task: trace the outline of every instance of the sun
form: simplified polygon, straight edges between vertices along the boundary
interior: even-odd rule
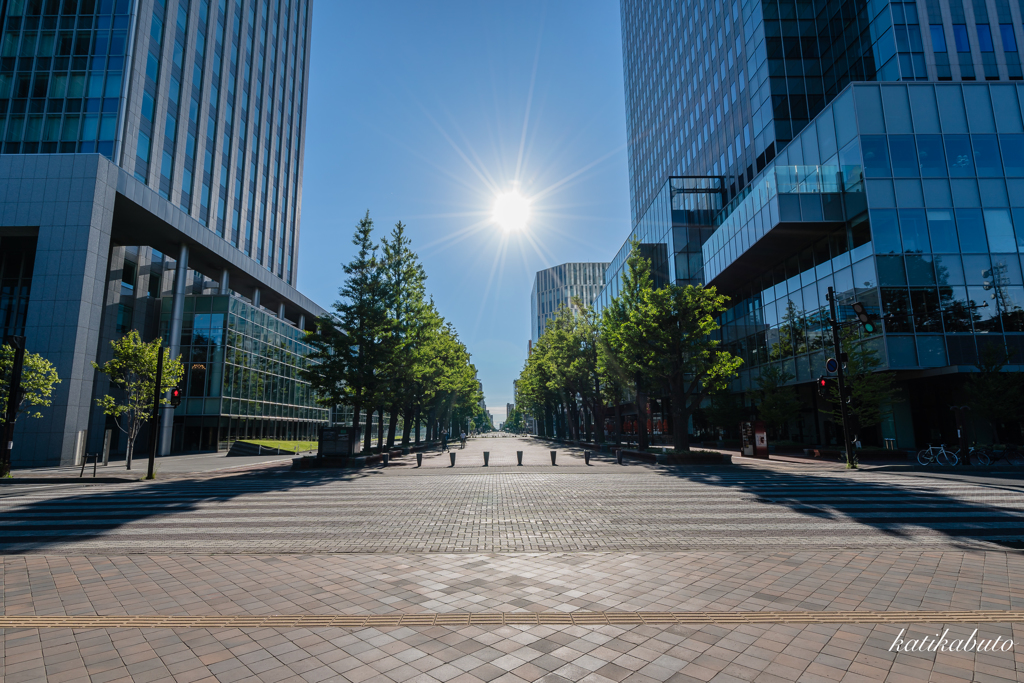
[[[530,201],[513,190],[497,196],[493,211],[493,220],[504,228],[505,232],[514,232],[524,230],[530,216]]]

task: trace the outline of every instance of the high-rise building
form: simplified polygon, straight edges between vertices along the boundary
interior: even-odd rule
[[[25,334],[28,348],[54,361],[62,380],[44,420],[19,420],[14,463],[72,463],[82,449],[97,452],[110,425],[93,404],[108,388],[89,363],[109,357],[108,341],[134,327],[149,339],[161,334],[174,352],[184,351],[186,401],[164,417],[160,451],[210,449],[242,436],[307,435],[328,419],[298,375],[304,349],[303,333],[323,311],[295,289],[311,22],[311,0],[8,0],[0,5],[0,189],[0,251],[4,252],[0,320],[4,334]]]
[[[616,295],[632,238],[654,265],[655,281],[712,284],[730,297],[730,310],[721,318],[723,342],[746,361],[733,390],[750,391],[765,364],[780,363],[804,398],[804,414],[788,428],[790,438],[817,443],[835,442],[836,428],[820,412],[812,387],[831,351],[825,293],[830,286],[838,293],[841,318],[850,318],[850,304],[860,300],[877,316],[883,330],[862,340],[877,351],[883,369],[896,370],[902,392],[881,426],[863,430],[862,440],[879,444],[888,438],[903,446],[957,439],[947,410],[986,351],[1009,357],[1008,370],[1024,366],[1024,292],[1018,255],[1024,245],[1023,157],[1019,49],[1024,33],[1019,2],[932,0],[925,2],[732,2],[693,0],[658,3],[622,0],[622,21],[633,231],[611,264],[599,308]],[[971,428],[980,440],[995,436],[979,418]]]
[[[573,298],[579,298],[585,307],[592,304],[604,285],[605,272],[609,264],[605,263],[567,263],[537,272],[531,294],[531,342],[535,344],[544,331],[548,320],[553,319],[560,306],[569,306]]]

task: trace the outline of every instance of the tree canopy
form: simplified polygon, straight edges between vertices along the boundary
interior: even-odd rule
[[[427,277],[404,224],[398,221],[389,235],[376,242],[373,233],[374,225],[368,211],[357,225],[352,242],[358,248],[352,260],[343,266],[345,279],[331,311],[317,320],[317,330],[307,336],[312,349],[310,366],[303,372],[323,406],[347,405],[353,408],[354,426],[360,428],[361,415],[365,412],[364,448],[371,447],[370,414],[390,415],[387,447],[395,444],[397,425],[403,423],[402,444],[409,444],[413,428],[425,419],[428,439],[436,438],[440,431],[465,428],[471,418],[480,426],[488,421],[481,414],[482,389],[469,352],[453,327],[438,311],[426,288]],[[378,442],[383,445],[383,434],[378,433]]]

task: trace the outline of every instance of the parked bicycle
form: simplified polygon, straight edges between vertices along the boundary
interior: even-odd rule
[[[959,457],[957,451],[946,450],[943,443],[938,446],[931,446],[929,443],[929,447],[920,451],[917,457],[919,464],[925,466],[933,464],[937,464],[941,466],[955,466],[959,461]]]

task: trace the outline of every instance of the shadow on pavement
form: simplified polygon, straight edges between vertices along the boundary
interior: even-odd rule
[[[356,481],[374,475],[377,469],[318,471],[295,473],[277,471],[270,477],[265,469],[206,478],[184,478],[152,482],[126,488],[121,486],[96,492],[76,493],[11,505],[0,513],[0,554],[17,554],[21,552],[38,551],[54,544],[89,540],[129,523],[191,511],[206,503],[227,501],[248,494],[306,489],[337,482]]]
[[[786,471],[765,468],[756,470],[723,467],[689,468],[680,467],[652,468],[661,475],[706,485],[737,489],[755,496],[757,501],[770,507],[757,518],[762,523],[771,516],[771,507],[782,506],[793,512],[826,520],[847,520],[868,526],[895,538],[907,538],[914,534],[905,528],[911,526],[929,529],[954,539],[986,541],[1015,549],[1024,548],[1024,511],[968,500],[983,491],[1015,496],[1017,504],[1024,506],[1024,493],[980,484],[970,484],[977,489],[962,498],[922,487],[925,482],[904,480],[892,483],[854,479],[858,475],[838,476],[826,472]]]

